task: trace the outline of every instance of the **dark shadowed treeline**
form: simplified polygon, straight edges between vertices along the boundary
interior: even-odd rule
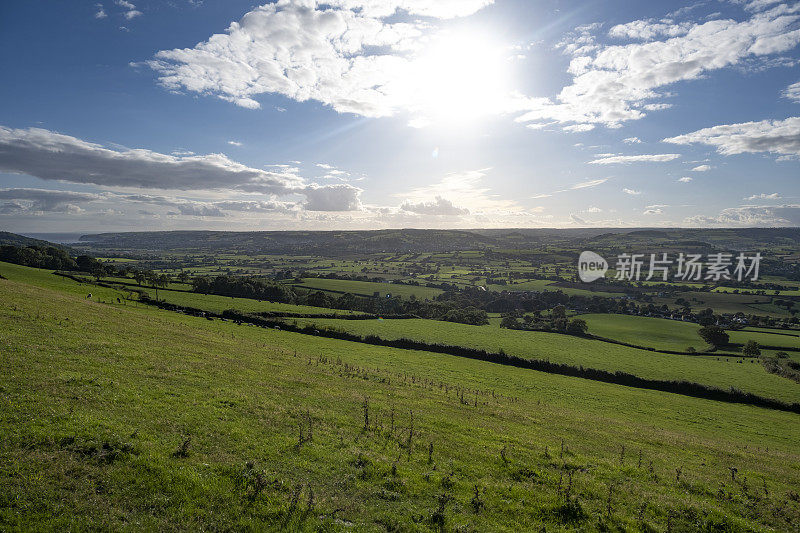
[[[73,258],[63,249],[51,246],[25,246],[3,245],[0,249],[0,261],[31,267],[57,270],[80,271],[91,272],[101,264],[95,259],[85,255]]]
[[[488,313],[470,304],[469,300],[461,298],[426,300],[359,296],[349,293],[338,294],[332,291],[311,290],[278,283],[261,278],[226,276],[198,277],[193,279],[193,289],[198,293],[254,299],[291,304],[354,311],[380,316],[393,315],[410,316],[475,325],[488,324]]]

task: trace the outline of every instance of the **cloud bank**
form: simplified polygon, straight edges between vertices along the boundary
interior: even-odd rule
[[[70,136],[39,128],[13,129],[0,126],[0,172],[23,174],[41,179],[111,187],[191,191],[208,190],[247,192],[281,196],[295,194],[303,195],[307,198],[306,210],[346,211],[360,209],[358,196],[362,190],[346,184],[320,186],[306,183],[300,176],[289,172],[270,172],[250,167],[231,160],[223,154],[195,155],[170,155],[143,149],[114,150]]]
[[[573,77],[572,84],[565,87],[555,98],[530,98],[525,102],[529,111],[516,120],[534,125],[557,123],[588,127],[598,124],[618,128],[622,123],[643,118],[648,112],[667,108],[671,104],[662,101],[667,95],[662,89],[677,82],[697,79],[709,72],[736,65],[748,59],[761,58],[792,50],[800,43],[800,4],[783,4],[753,14],[743,22],[730,19],[688,23],[671,20],[640,20],[612,27],[609,35],[616,39],[629,39],[637,42],[619,45],[601,45],[596,37],[601,25],[582,26],[559,45],[572,58],[568,71]]]
[[[690,133],[666,139],[662,142],[682,145],[697,144],[703,144],[715,147],[718,153],[725,155],[732,155],[746,153],[766,152],[786,156],[800,156],[800,117],[791,117],[784,120],[768,120],[727,125],[720,125],[703,129]]]
[[[386,18],[398,12],[440,19],[471,15],[494,0],[335,0],[323,2],[312,0],[280,0],[257,7],[229,26],[225,34],[217,34],[191,48],[161,50],[147,64],[157,73],[160,83],[169,90],[211,95],[246,108],[260,108],[256,96],[269,93],[282,95],[297,101],[315,100],[331,107],[338,112],[373,117],[389,116],[414,105],[409,99],[412,95],[404,85],[411,77],[412,62],[408,56],[430,24],[422,22],[387,22]]]

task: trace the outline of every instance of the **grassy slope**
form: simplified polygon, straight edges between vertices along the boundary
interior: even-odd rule
[[[178,305],[197,308],[217,313],[230,309],[235,309],[246,313],[273,312],[313,314],[338,314],[347,315],[360,313],[344,310],[333,310],[325,308],[269,302],[250,299],[198,294],[159,289],[158,294],[159,299]],[[118,296],[121,300],[129,295],[129,291],[110,289],[91,284],[81,284],[54,276],[51,270],[29,268],[0,261],[0,274],[11,280],[25,281],[41,287],[58,289],[84,297],[91,293],[94,301],[115,301]],[[135,288],[155,297],[156,290],[145,286]],[[104,282],[113,282],[113,279],[105,279]],[[131,303],[127,305],[139,305]]]
[[[641,507],[645,526],[665,530],[668,518],[673,528],[687,530],[713,526],[736,530],[769,526],[786,530],[800,518],[800,505],[786,496],[800,481],[797,415],[603,384],[440,355],[367,346],[200,319],[151,309],[93,303],[73,293],[0,280],[0,431],[0,484],[12,489],[0,492],[0,529],[245,529],[312,528],[322,520],[329,530],[426,529],[443,493],[455,499],[443,508],[447,528],[525,530],[588,527],[636,528]],[[517,400],[481,394],[479,407],[461,405],[454,392],[418,383],[420,377],[470,389],[493,390]],[[572,512],[558,492],[562,461],[558,451],[562,441],[568,449],[562,463],[575,471],[571,492],[582,512]],[[372,417],[387,429],[389,408],[396,407],[396,438],[374,430],[363,432],[361,404],[369,395]],[[313,418],[314,440],[297,449],[298,422]],[[269,485],[255,495],[248,460],[263,473]],[[414,410],[414,446],[410,455],[397,443],[406,441],[410,410]],[[486,507],[476,514],[470,502],[477,483]],[[172,456],[187,434],[192,437],[187,458]],[[339,519],[356,523],[353,529],[327,519],[335,508]],[[735,466],[747,485],[730,481],[729,466]],[[435,466],[427,463],[427,443],[433,443]],[[499,450],[507,445],[508,465],[500,461]],[[613,485],[610,515],[606,516],[609,485]],[[320,360],[322,355],[360,369]],[[398,378],[397,373],[416,376],[416,383]],[[309,490],[314,490],[314,509],[308,510]],[[291,493],[303,487],[293,508]]]
[[[666,350],[684,351],[690,346],[699,351],[709,347],[698,335],[699,326],[695,324],[664,319],[614,314],[586,314],[579,317],[587,322],[589,333],[600,336],[633,344]]]
[[[312,323],[320,327],[332,327],[363,335],[374,334],[386,339],[407,338],[436,343],[468,346],[495,352],[502,350],[509,354],[613,371],[621,371],[652,379],[683,380],[701,383],[727,389],[732,386],[761,395],[792,402],[800,402],[800,384],[766,372],[761,365],[748,360],[742,363],[735,359],[700,356],[667,355],[603,342],[553,333],[506,330],[493,325],[473,326],[422,319],[353,321],[330,319],[288,319],[301,325]]]

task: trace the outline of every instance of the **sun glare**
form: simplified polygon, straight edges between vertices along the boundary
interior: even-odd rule
[[[410,86],[411,96],[424,120],[440,124],[459,124],[503,112],[507,105],[510,93],[508,53],[505,48],[478,34],[456,33],[447,32],[437,37],[426,50],[422,51],[412,67],[413,74]]]

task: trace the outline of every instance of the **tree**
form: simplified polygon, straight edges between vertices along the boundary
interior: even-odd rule
[[[582,319],[574,319],[569,322],[566,331],[568,334],[581,336],[586,334],[588,327],[586,322]]]
[[[553,319],[561,319],[566,317],[566,310],[564,306],[559,304],[552,309],[551,315]]]
[[[92,274],[95,278],[95,280],[99,282],[105,275],[106,273],[105,269],[100,264],[93,269]]]
[[[86,255],[82,255],[77,257],[76,261],[78,269],[85,272],[94,272],[97,268],[102,267],[101,263],[96,259],[92,257]]]
[[[501,328],[514,329],[520,329],[521,326],[519,320],[515,317],[507,315],[502,318],[500,325]]]
[[[155,281],[157,287],[158,286],[164,288],[166,288],[169,284],[171,282],[170,277],[166,274],[160,274]]]
[[[761,351],[757,342],[749,339],[743,348],[743,355],[750,357],[757,357],[761,355]]]
[[[728,344],[729,340],[729,336],[721,327],[710,325],[702,327],[698,331],[698,333],[702,339],[716,348]]]

